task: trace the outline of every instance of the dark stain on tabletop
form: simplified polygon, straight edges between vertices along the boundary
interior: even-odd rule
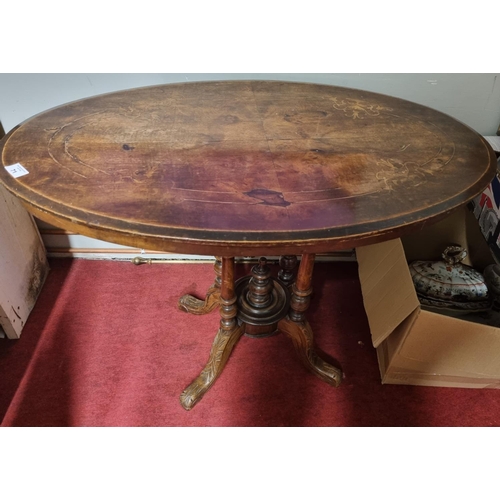
[[[280,192],[264,189],[254,189],[250,191],[243,194],[261,201],[261,204],[274,206],[288,207],[291,203],[285,200],[283,194]]]

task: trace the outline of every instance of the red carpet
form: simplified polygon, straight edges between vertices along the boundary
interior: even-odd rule
[[[212,264],[183,264],[135,266],[131,263],[58,259],[51,261],[51,273],[20,340],[0,340],[0,420],[6,426],[500,426],[500,391],[382,385],[362,303],[355,263],[316,264],[315,291],[309,317],[320,350],[336,359],[346,373],[343,384],[336,390],[308,373],[298,361],[290,341],[283,335],[257,340],[243,337],[235,349],[221,377],[198,405],[190,413],[183,410],[178,401],[179,394],[194,379],[205,364],[219,321],[218,311],[200,318],[177,311],[178,297],[187,292],[202,296],[213,280]]]

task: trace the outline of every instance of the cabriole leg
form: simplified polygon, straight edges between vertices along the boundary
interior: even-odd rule
[[[279,322],[278,329],[288,335],[291,340],[300,359],[307,369],[320,378],[329,384],[336,387],[340,384],[342,377],[342,372],[319,357],[314,348],[314,341],[312,329],[305,318],[305,313],[308,309],[312,292],[312,277],[315,255],[313,254],[304,254],[301,260],[296,281],[292,286],[292,295],[289,316]]]
[[[220,302],[221,276],[221,267],[222,269],[221,257],[216,257],[216,261],[214,265],[214,269],[216,276],[214,284],[209,289],[204,300],[201,300],[189,294],[183,296],[179,299],[178,308],[185,312],[198,315],[203,315],[212,311],[219,306]]]
[[[233,348],[243,333],[243,327],[237,323],[236,317],[237,313],[236,299],[234,284],[234,258],[222,257],[222,263],[220,297],[220,313],[221,317],[220,326],[212,346],[208,361],[205,367],[200,374],[184,391],[180,397],[181,405],[187,410],[191,410],[194,406],[210,388],[221,373],[231,353]]]

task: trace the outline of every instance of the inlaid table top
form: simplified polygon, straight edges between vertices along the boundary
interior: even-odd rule
[[[33,117],[14,129],[0,142],[2,167],[19,163],[30,173],[16,178],[1,167],[0,180],[34,215],[54,225],[103,240],[154,250],[227,256],[311,253],[348,248],[391,238],[445,215],[480,193],[495,174],[496,162],[493,152],[482,136],[445,114],[404,100],[360,90],[312,84],[266,81],[224,81],[174,84],[126,90],[69,103]]]

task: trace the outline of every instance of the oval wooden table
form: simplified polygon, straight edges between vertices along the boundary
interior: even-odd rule
[[[311,294],[311,283],[315,254],[360,246],[400,236],[448,214],[478,195],[495,175],[496,161],[490,146],[473,130],[440,112],[396,98],[354,89],[299,83],[255,81],[227,81],[177,84],[127,90],[70,103],[33,117],[14,129],[0,142],[2,164],[0,182],[37,217],[52,224],[90,237],[151,250],[216,256],[216,278],[204,301],[187,296],[180,299],[179,308],[201,315],[220,305],[221,323],[205,369],[180,396],[183,407],[190,410],[220,375],[234,345],[243,333],[259,338],[281,330],[290,336],[302,361],[311,371],[333,386],[340,384],[341,371],[320,359],[314,350],[313,334],[305,317]],[[251,276],[234,283],[234,256],[282,255],[279,279],[272,278],[264,258],[253,269]],[[302,256],[296,279],[294,273],[298,254]]]

